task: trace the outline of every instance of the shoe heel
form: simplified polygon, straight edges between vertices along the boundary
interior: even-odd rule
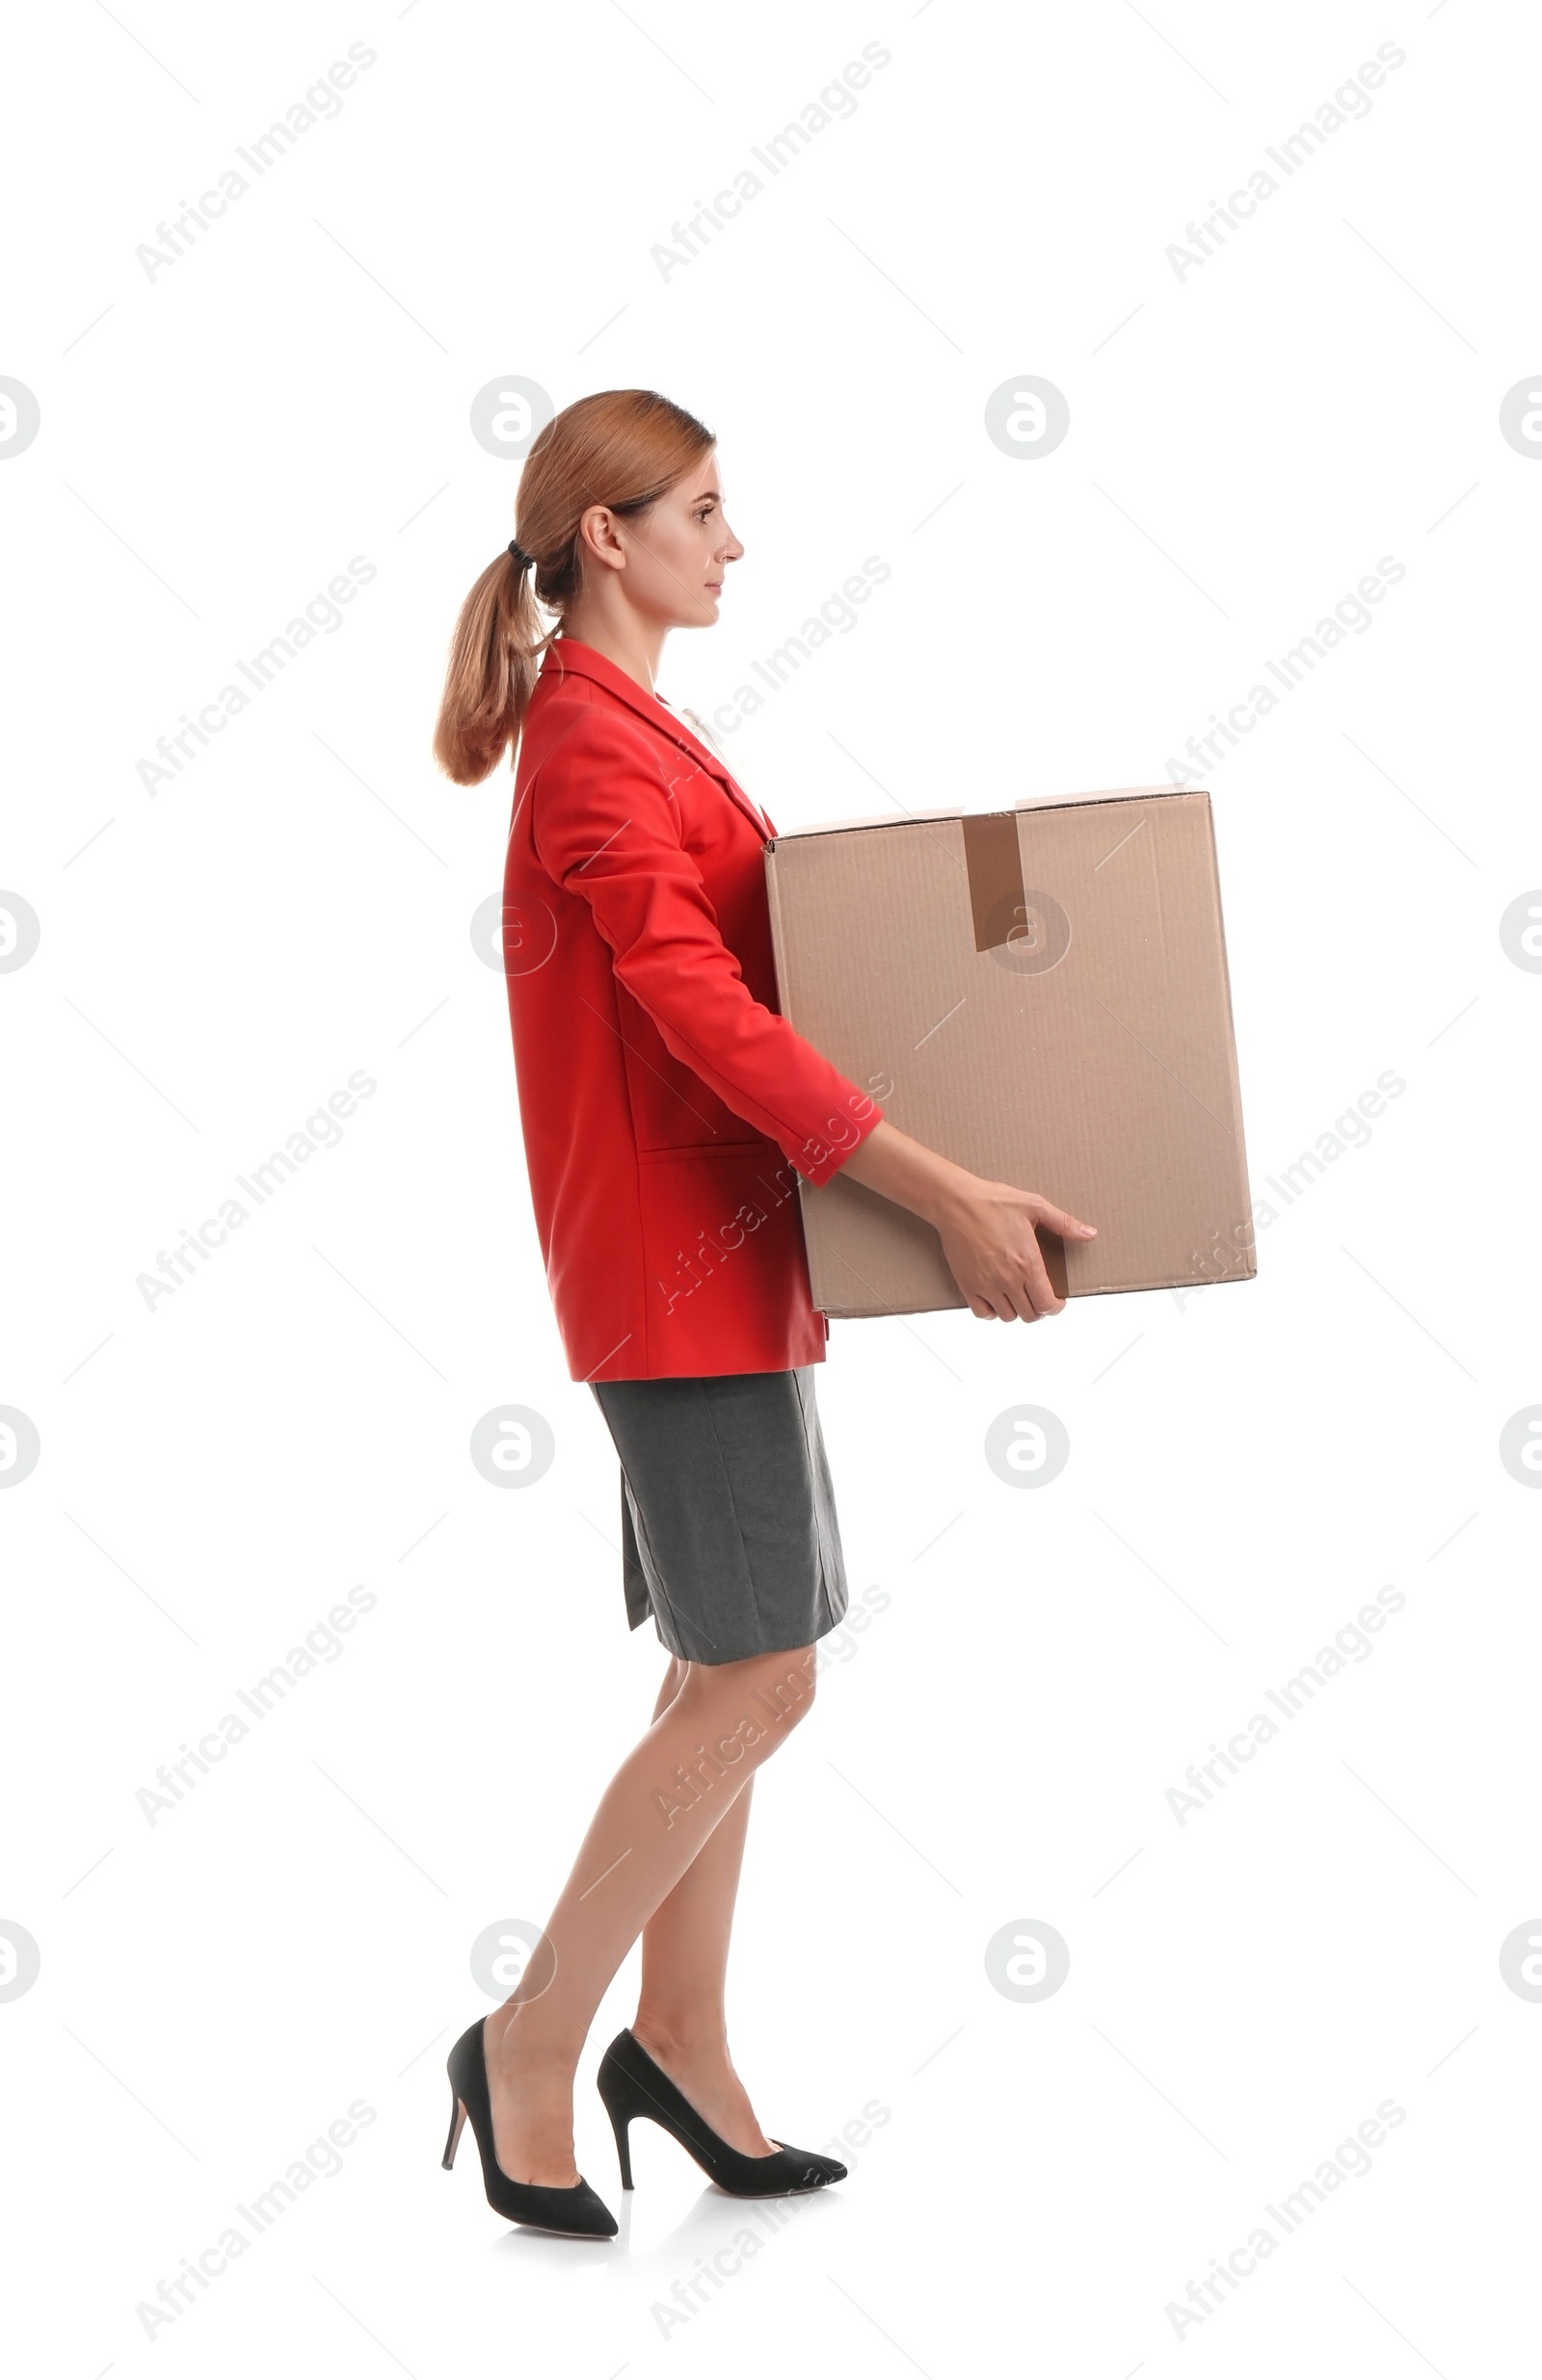
[[[466,2109],[457,2095],[452,2100],[452,2113],[446,2144],[441,2162],[444,2170],[452,2170],[458,2146],[466,2118]]]
[[[607,2107],[615,2139],[623,2187],[629,2191],[634,2187],[629,2151],[629,2115],[625,2116]]]

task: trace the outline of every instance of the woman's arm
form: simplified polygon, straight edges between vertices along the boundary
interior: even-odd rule
[[[1033,1321],[1063,1307],[1049,1282],[1034,1227],[1038,1224],[1066,1238],[1093,1237],[1097,1230],[1034,1193],[981,1178],[920,1144],[884,1119],[839,1167],[841,1174],[922,1217],[939,1231],[947,1262],[975,1317]]]
[[[651,1018],[669,1051],[712,1089],[731,1111],[777,1143],[789,1162],[815,1186],[822,1186],[879,1120],[881,1109],[777,1013],[755,998],[723,937],[698,864],[685,846],[665,749],[651,734],[602,707],[577,707],[526,790],[535,854],[555,882],[589,904],[598,932],[612,949],[615,977]],[[697,765],[677,752],[681,773]]]

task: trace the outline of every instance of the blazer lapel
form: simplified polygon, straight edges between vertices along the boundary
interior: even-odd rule
[[[720,780],[765,837],[774,833],[771,822],[731,776],[720,754],[679,718],[660,698],[655,698],[666,712],[677,737],[698,761],[698,765]]]
[[[602,654],[573,639],[558,638],[548,648],[542,672],[572,670],[591,678],[687,754],[697,766],[719,781],[763,839],[774,833],[771,823],[733,779],[723,759],[696,735],[662,699],[653,696]]]

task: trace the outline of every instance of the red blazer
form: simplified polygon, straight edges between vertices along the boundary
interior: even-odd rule
[[[519,1105],[535,1220],[571,1375],[579,1380],[692,1376],[781,1369],[823,1361],[829,1322],[811,1304],[795,1173],[822,1186],[881,1120],[882,1111],[779,1016],[762,853],[775,828],[676,713],[597,650],[563,637],[547,649],[519,745],[504,887],[505,957]]]

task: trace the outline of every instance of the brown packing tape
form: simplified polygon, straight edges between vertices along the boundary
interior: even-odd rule
[[[966,813],[961,819],[976,951],[985,951],[1005,945],[1011,931],[1022,926],[1025,909],[1016,812]]]

